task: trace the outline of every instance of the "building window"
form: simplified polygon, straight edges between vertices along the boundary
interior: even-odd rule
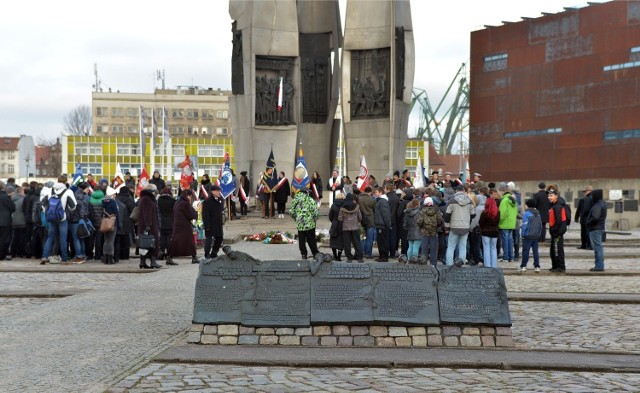
[[[228,117],[228,111],[217,111],[216,117],[219,119],[227,119]]]
[[[95,179],[96,175],[102,175],[102,164],[98,163],[80,163],[80,166],[84,174],[85,173],[91,173],[94,177]]]
[[[187,113],[188,119],[193,119],[197,120],[199,115],[199,110],[189,109]]]
[[[640,67],[640,61],[633,61],[635,62],[630,62],[605,66],[603,67],[603,71],[611,71],[630,68],[636,67]]]
[[[112,117],[123,117],[124,115],[124,108],[113,108],[112,107],[111,112]]]
[[[184,130],[183,126],[172,126],[170,130],[172,134],[183,134]]]
[[[173,145],[172,148],[172,154],[174,157],[177,156],[185,157],[186,155],[185,145]]]
[[[76,154],[81,155],[102,155],[102,146],[101,144],[89,143],[79,143],[75,145],[75,150]]]
[[[199,165],[198,168],[198,176],[200,177],[204,175],[205,174],[207,174],[213,177],[217,177],[219,173],[220,169],[220,166],[210,165]]]
[[[184,110],[182,109],[173,109],[172,112],[172,118],[175,119],[183,119],[184,117]]]
[[[141,153],[139,144],[117,144],[116,154],[119,155],[137,155]]]
[[[508,54],[506,53],[501,53],[499,54],[490,55],[484,57],[484,61],[483,72],[489,72],[494,71],[503,70],[507,68]]]
[[[15,173],[15,165],[13,164],[8,164],[8,172],[6,173],[13,174]]]
[[[213,120],[214,116],[213,114],[213,110],[202,110],[202,120]]]
[[[138,112],[138,108],[127,108],[127,116],[129,117],[136,118],[139,116]]]
[[[2,163],[0,166],[0,173],[7,173],[5,172],[6,168],[6,164]]]
[[[123,133],[124,129],[124,126],[121,124],[113,124],[112,127],[112,132],[115,133]]]
[[[127,125],[127,133],[132,133],[130,134],[137,133],[138,133],[139,130],[137,125]]]
[[[228,135],[228,129],[225,127],[218,127],[216,130],[216,134],[219,135]]]
[[[418,148],[416,147],[407,147],[406,150],[405,159],[417,159],[419,154]]]
[[[99,132],[108,132],[108,126],[105,124],[98,124],[96,127],[96,131]]]
[[[96,116],[100,117],[107,116],[108,114],[108,108],[106,107],[97,107],[96,110]]]
[[[205,157],[224,157],[224,145],[202,145],[198,146],[198,156]]]
[[[640,138],[640,129],[634,129],[632,130],[626,130],[606,131],[604,132],[603,139],[606,141],[626,139]]]
[[[534,130],[530,130],[514,132],[508,132],[504,134],[504,138],[508,138],[518,137],[535,136],[553,134],[560,133],[562,132],[562,128],[548,128],[550,129]]]
[[[15,151],[9,151],[8,154],[8,159],[15,159]]]

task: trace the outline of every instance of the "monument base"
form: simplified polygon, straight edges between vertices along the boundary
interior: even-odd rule
[[[300,328],[248,327],[236,324],[193,324],[188,336],[188,343],[216,345],[262,345],[340,347],[513,347],[511,327],[454,325],[423,327],[388,326],[324,325]]]

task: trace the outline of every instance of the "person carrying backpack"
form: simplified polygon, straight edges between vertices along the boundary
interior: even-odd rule
[[[534,264],[535,272],[540,272],[540,268],[538,248],[538,243],[542,229],[542,223],[539,211],[536,208],[536,202],[533,198],[526,201],[527,209],[524,214],[522,219],[521,232],[523,246],[522,253],[522,259],[520,267],[520,271],[525,272],[529,257],[529,250],[532,249],[533,251]]]
[[[49,257],[52,251],[53,245],[56,241],[59,246],[61,254],[61,263],[68,264],[67,241],[68,229],[69,225],[67,218],[66,210],[72,211],[76,209],[77,203],[72,191],[67,188],[67,178],[64,174],[58,177],[58,182],[54,184],[52,189],[48,190],[43,196],[43,204],[46,220],[49,226],[48,235],[44,248],[41,264],[43,265],[49,262]]]
[[[88,187],[88,183],[80,183],[74,194],[77,205],[76,209],[67,211],[67,217],[73,240],[74,251],[75,255],[71,262],[76,264],[80,264],[86,262],[85,243],[84,238],[80,238],[77,228],[89,219],[89,198],[85,191]]]

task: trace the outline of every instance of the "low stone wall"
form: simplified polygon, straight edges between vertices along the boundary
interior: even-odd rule
[[[463,326],[422,327],[382,326],[357,326],[339,325],[329,326],[325,325],[302,328],[264,328],[246,327],[234,324],[216,325],[193,324],[188,336],[188,343],[223,345],[269,345],[292,346],[351,347],[513,347],[511,327]]]

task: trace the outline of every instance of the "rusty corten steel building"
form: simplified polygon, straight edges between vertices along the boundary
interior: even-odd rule
[[[639,177],[638,160],[640,156],[640,1],[612,1],[540,17],[471,32],[470,103],[470,167],[491,179],[527,180],[544,179],[567,180],[609,178],[627,179]]]

